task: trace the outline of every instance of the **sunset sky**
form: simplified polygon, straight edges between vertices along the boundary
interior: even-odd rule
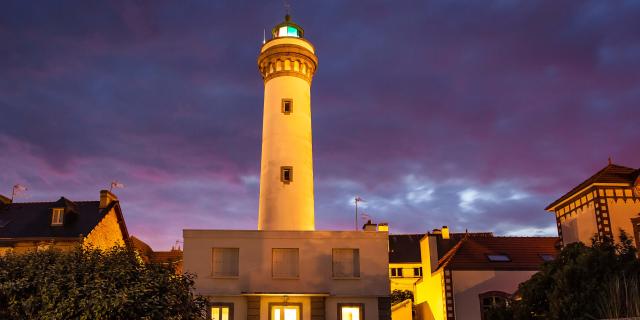
[[[389,221],[391,233],[421,233],[446,224],[455,231],[492,231],[500,235],[556,235],[555,220],[543,207],[606,165],[608,156],[617,164],[640,168],[640,1],[536,1],[532,0],[470,1],[291,1],[292,19],[305,29],[305,37],[315,45],[320,63],[312,87],[316,220],[317,229],[353,229],[355,195],[364,198],[363,211],[377,222]],[[113,179],[126,186],[117,190],[129,232],[163,251],[182,238],[183,228],[220,229],[255,229],[257,225],[263,86],[256,62],[264,32],[283,20],[283,1],[16,1],[0,3],[0,194],[10,195],[12,184],[24,184],[30,189],[15,201],[56,201],[61,195],[73,200],[97,200],[100,189],[108,188]]]

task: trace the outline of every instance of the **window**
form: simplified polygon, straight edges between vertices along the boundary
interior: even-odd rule
[[[394,277],[402,277],[403,274],[402,269],[403,268],[391,268],[391,276]]]
[[[502,254],[495,254],[493,255],[487,255],[487,258],[492,262],[507,262],[511,261],[509,257],[509,256]]]
[[[212,263],[213,267],[212,274],[215,277],[239,277],[239,248],[213,248],[213,259]]]
[[[270,320],[298,320],[302,319],[301,312],[302,314],[302,304],[298,303],[279,304],[269,303],[270,315]]]
[[[540,254],[541,259],[546,262],[552,261],[556,258],[553,255],[549,254]]]
[[[63,219],[64,209],[62,208],[53,208],[52,211],[52,220],[51,224],[52,226],[56,226],[63,225]]]
[[[285,166],[281,167],[281,181],[285,183],[289,183],[293,181],[293,168],[290,166]]]
[[[274,248],[272,251],[272,276],[275,278],[299,278],[299,252],[298,248]]]
[[[290,114],[293,110],[293,100],[291,99],[282,99],[282,103],[281,110],[283,114]]]
[[[421,277],[422,275],[422,267],[418,267],[413,269],[414,271],[414,276],[417,277]]]
[[[338,303],[338,320],[364,320],[364,304],[348,304]]]
[[[333,249],[332,257],[333,265],[333,277],[338,278],[356,278],[360,276],[359,249],[350,249]]]
[[[211,314],[210,319],[213,320],[233,320],[233,303],[214,303],[210,305]]]
[[[508,306],[510,302],[510,295],[506,293],[497,291],[491,291],[479,295],[481,312],[481,316],[482,320],[486,320],[488,319],[487,315],[489,311],[493,308],[504,306]]]

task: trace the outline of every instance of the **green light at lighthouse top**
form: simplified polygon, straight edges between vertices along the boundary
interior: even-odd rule
[[[291,17],[287,14],[285,17],[285,21],[275,26],[272,31],[273,38],[286,37],[290,37],[303,38],[304,30],[298,25],[291,21]]]

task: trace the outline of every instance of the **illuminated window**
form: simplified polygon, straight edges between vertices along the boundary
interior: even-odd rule
[[[299,278],[299,252],[298,248],[273,248],[272,251],[272,276],[275,278]]]
[[[290,36],[291,37],[299,37],[299,30],[296,28],[292,26],[283,26],[278,29],[278,37]]]
[[[231,303],[216,303],[212,304],[210,309],[211,311],[211,315],[210,319],[213,320],[233,320],[233,304]]]
[[[281,181],[285,183],[289,183],[293,181],[293,168],[290,166],[285,166],[281,167]]]
[[[239,248],[213,248],[212,275],[215,277],[235,277],[239,276]]]
[[[509,306],[511,300],[509,294],[503,292],[495,291],[491,291],[479,295],[481,312],[481,316],[482,320],[488,320],[488,314],[491,309],[505,306]]]
[[[494,255],[487,255],[487,259],[488,257],[489,261],[496,262],[507,262],[511,261],[509,257],[509,256],[502,254],[496,254]]]
[[[288,304],[284,305],[280,304],[270,304],[269,306],[270,310],[271,320],[298,320],[302,319],[301,315],[301,311],[302,305],[300,304]]]
[[[52,226],[56,226],[63,225],[63,221],[64,209],[62,208],[53,208],[52,211],[52,220],[51,224]]]
[[[333,273],[333,277],[340,278],[353,278],[360,277],[360,268],[359,253],[359,249],[333,249],[332,255],[333,267],[332,266]]]
[[[345,304],[339,303],[338,308],[339,320],[364,320],[364,304]]]
[[[282,99],[282,105],[281,110],[282,108],[282,113],[286,114],[290,114],[293,110],[293,100],[291,99]]]
[[[403,275],[402,268],[391,268],[391,276],[394,277],[402,277]]]

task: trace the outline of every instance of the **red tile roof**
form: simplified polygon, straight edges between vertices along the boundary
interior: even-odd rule
[[[555,257],[558,252],[557,245],[560,239],[557,237],[466,237],[460,241],[439,260],[438,268],[445,267],[454,270],[538,270],[544,261],[541,255],[551,255]],[[493,262],[488,259],[488,255],[505,255],[509,257],[510,261],[504,262]]]
[[[547,206],[544,210],[549,210],[558,204],[574,195],[576,193],[594,183],[623,183],[632,185],[638,177],[640,173],[640,169],[635,169],[613,164],[609,164],[595,174],[572,189],[564,195]]]

